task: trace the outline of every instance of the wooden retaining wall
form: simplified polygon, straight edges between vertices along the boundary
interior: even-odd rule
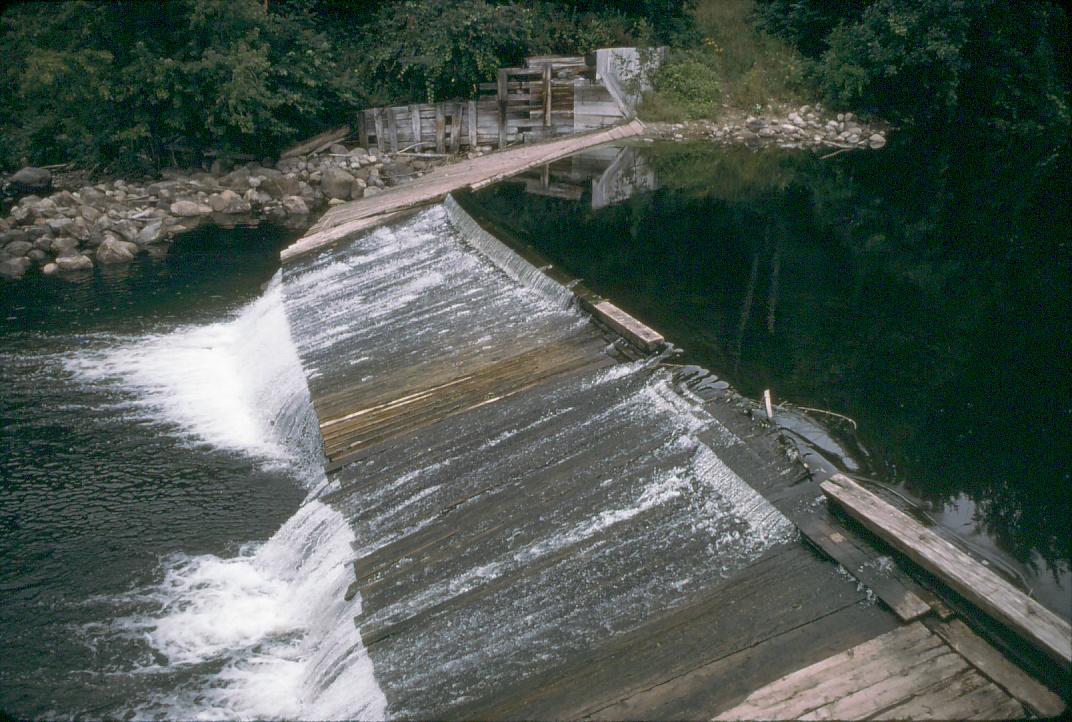
[[[528,58],[524,67],[502,68],[497,73],[496,81],[478,85],[479,97],[474,100],[460,100],[373,108],[360,111],[353,123],[324,133],[284,152],[283,158],[321,150],[348,137],[355,137],[362,147],[375,148],[381,153],[402,151],[456,153],[461,149],[482,146],[504,147],[512,143],[533,141],[616,124],[629,114],[596,77],[595,65],[578,56],[538,56]]]

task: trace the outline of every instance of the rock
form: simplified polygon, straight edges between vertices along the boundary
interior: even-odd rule
[[[93,261],[87,256],[76,254],[58,256],[55,263],[59,271],[64,272],[73,272],[89,270],[93,268]]]
[[[113,222],[110,228],[124,240],[128,242],[133,242],[137,237],[139,230],[138,226],[131,221],[126,219]]]
[[[32,262],[29,258],[23,257],[10,258],[0,261],[0,276],[12,279],[17,279],[22,277],[31,266]]]
[[[46,251],[38,248],[33,248],[26,256],[35,263],[40,264],[47,262],[50,256]]]
[[[366,148],[358,146],[349,151],[349,155],[353,157],[359,158],[363,158],[368,156],[369,154]]]
[[[334,155],[346,155],[350,152],[348,150],[344,145],[336,143],[331,145],[328,150],[329,154]]]
[[[868,139],[868,143],[871,149],[879,149],[885,146],[887,141],[883,135],[878,133],[874,133]]]
[[[146,245],[157,241],[160,237],[162,232],[163,224],[163,220],[158,220],[148,224],[142,229],[138,233],[134,241],[140,245]]]
[[[96,221],[103,214],[100,210],[92,206],[84,205],[79,208],[79,212],[82,218],[91,223]]]
[[[208,204],[214,212],[225,212],[232,205],[241,200],[241,196],[233,190],[226,189],[218,193],[210,196],[208,200]]]
[[[196,202],[188,200],[180,200],[170,204],[170,210],[172,214],[181,217],[192,217],[211,212],[211,207],[203,206]]]
[[[766,137],[768,138],[777,135],[777,131],[771,128],[763,127],[758,132],[759,137]]]
[[[103,203],[108,200],[106,193],[92,186],[86,186],[79,189],[78,194],[80,200],[84,204],[95,206]]]
[[[371,197],[379,194],[383,192],[381,188],[374,186],[369,186],[364,191],[363,197]]]
[[[96,251],[96,258],[98,263],[102,264],[110,264],[127,263],[133,260],[135,253],[130,247],[137,248],[136,245],[120,240],[115,235],[108,233]]]
[[[44,265],[42,271],[44,275],[49,276],[56,274],[59,270],[59,266],[54,262],[51,262]]]
[[[78,240],[68,237],[60,237],[51,240],[49,248],[56,256],[73,253],[79,246]]]
[[[4,248],[4,252],[9,255],[15,257],[19,257],[24,256],[35,247],[33,243],[23,240],[17,240],[8,243]]]
[[[284,197],[282,202],[284,209],[288,215],[307,215],[310,210],[302,197],[295,195]]]
[[[323,171],[321,176],[320,189],[328,198],[342,199],[344,200],[350,198],[351,187],[355,177],[341,168],[332,167]]]
[[[25,193],[48,192],[52,186],[52,173],[46,169],[33,167],[24,167],[9,177],[8,181],[17,193]]]
[[[68,218],[51,218],[46,221],[46,226],[55,234],[59,234],[67,230],[73,224],[73,220]]]

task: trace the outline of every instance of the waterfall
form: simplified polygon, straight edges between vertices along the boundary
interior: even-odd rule
[[[285,469],[310,492],[300,509],[266,542],[245,544],[234,556],[171,554],[160,561],[159,581],[115,598],[115,605],[138,610],[92,632],[102,639],[136,641],[147,649],[130,673],[167,682],[151,685],[149,699],[133,700],[115,716],[215,719],[247,718],[372,719],[385,717],[385,702],[353,619],[361,610],[361,599],[344,600],[352,579],[353,533],[343,516],[316,498],[326,485],[318,429],[303,371],[294,348],[282,302],[281,280],[278,273],[260,297],[224,321],[138,337],[112,338],[105,348],[79,353],[65,362],[69,369],[90,382],[125,389],[125,412],[167,429],[189,443],[246,455],[256,464]]]

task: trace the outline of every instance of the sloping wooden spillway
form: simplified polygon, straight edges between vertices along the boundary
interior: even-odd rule
[[[851,578],[801,542],[796,528],[757,488],[782,507],[816,500],[789,483],[799,472],[767,434],[751,438],[750,422],[713,412],[698,385],[579,309],[572,294],[481,230],[450,197],[446,202],[338,240],[334,247],[291,257],[283,268],[285,305],[321,426],[330,484],[326,498],[351,521],[357,541],[354,588],[362,597],[357,623],[393,718],[709,718],[738,704],[757,705],[798,689],[784,683],[762,699],[749,695],[800,669],[866,644],[872,663],[859,685],[909,677],[886,707],[919,696],[925,687],[956,678],[969,692],[990,684],[973,715],[1017,716],[1025,709],[971,666],[948,662],[953,650],[921,625],[887,645],[873,640],[900,628],[900,621]],[[615,326],[642,345],[655,345],[643,327],[620,315]],[[828,689],[821,700],[792,709],[819,710],[840,698]],[[841,683],[841,697],[860,692]],[[908,648],[928,651],[918,662]]]

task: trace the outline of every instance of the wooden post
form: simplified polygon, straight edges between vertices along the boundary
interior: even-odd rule
[[[444,104],[440,102],[435,104],[435,132],[436,152],[441,154],[445,152],[445,117]]]
[[[382,154],[386,152],[386,145],[384,136],[383,111],[380,107],[373,110],[374,124],[376,135],[376,142],[379,153]]]
[[[499,69],[497,76],[498,127],[498,144],[500,149],[504,147],[506,143],[506,122],[507,100],[507,72],[503,69]]]
[[[542,88],[544,113],[543,124],[545,128],[551,128],[552,96],[552,71],[551,64],[549,63],[543,67],[543,79]]]
[[[366,111],[362,110],[357,114],[357,124],[359,143],[364,148],[368,149],[368,133],[366,115]]]
[[[398,133],[396,113],[397,108],[386,108],[388,134],[388,138],[390,145],[391,152],[397,152],[399,147],[398,142]]]
[[[467,105],[469,146],[471,150],[475,149],[478,145],[477,134],[477,103],[474,101],[469,101]]]
[[[452,105],[450,152],[454,154],[458,153],[460,147],[462,118],[462,106],[459,102]]]
[[[411,127],[413,135],[413,141],[415,145],[415,150],[419,153],[422,149],[422,135],[420,109],[420,105],[409,105],[411,116]]]

